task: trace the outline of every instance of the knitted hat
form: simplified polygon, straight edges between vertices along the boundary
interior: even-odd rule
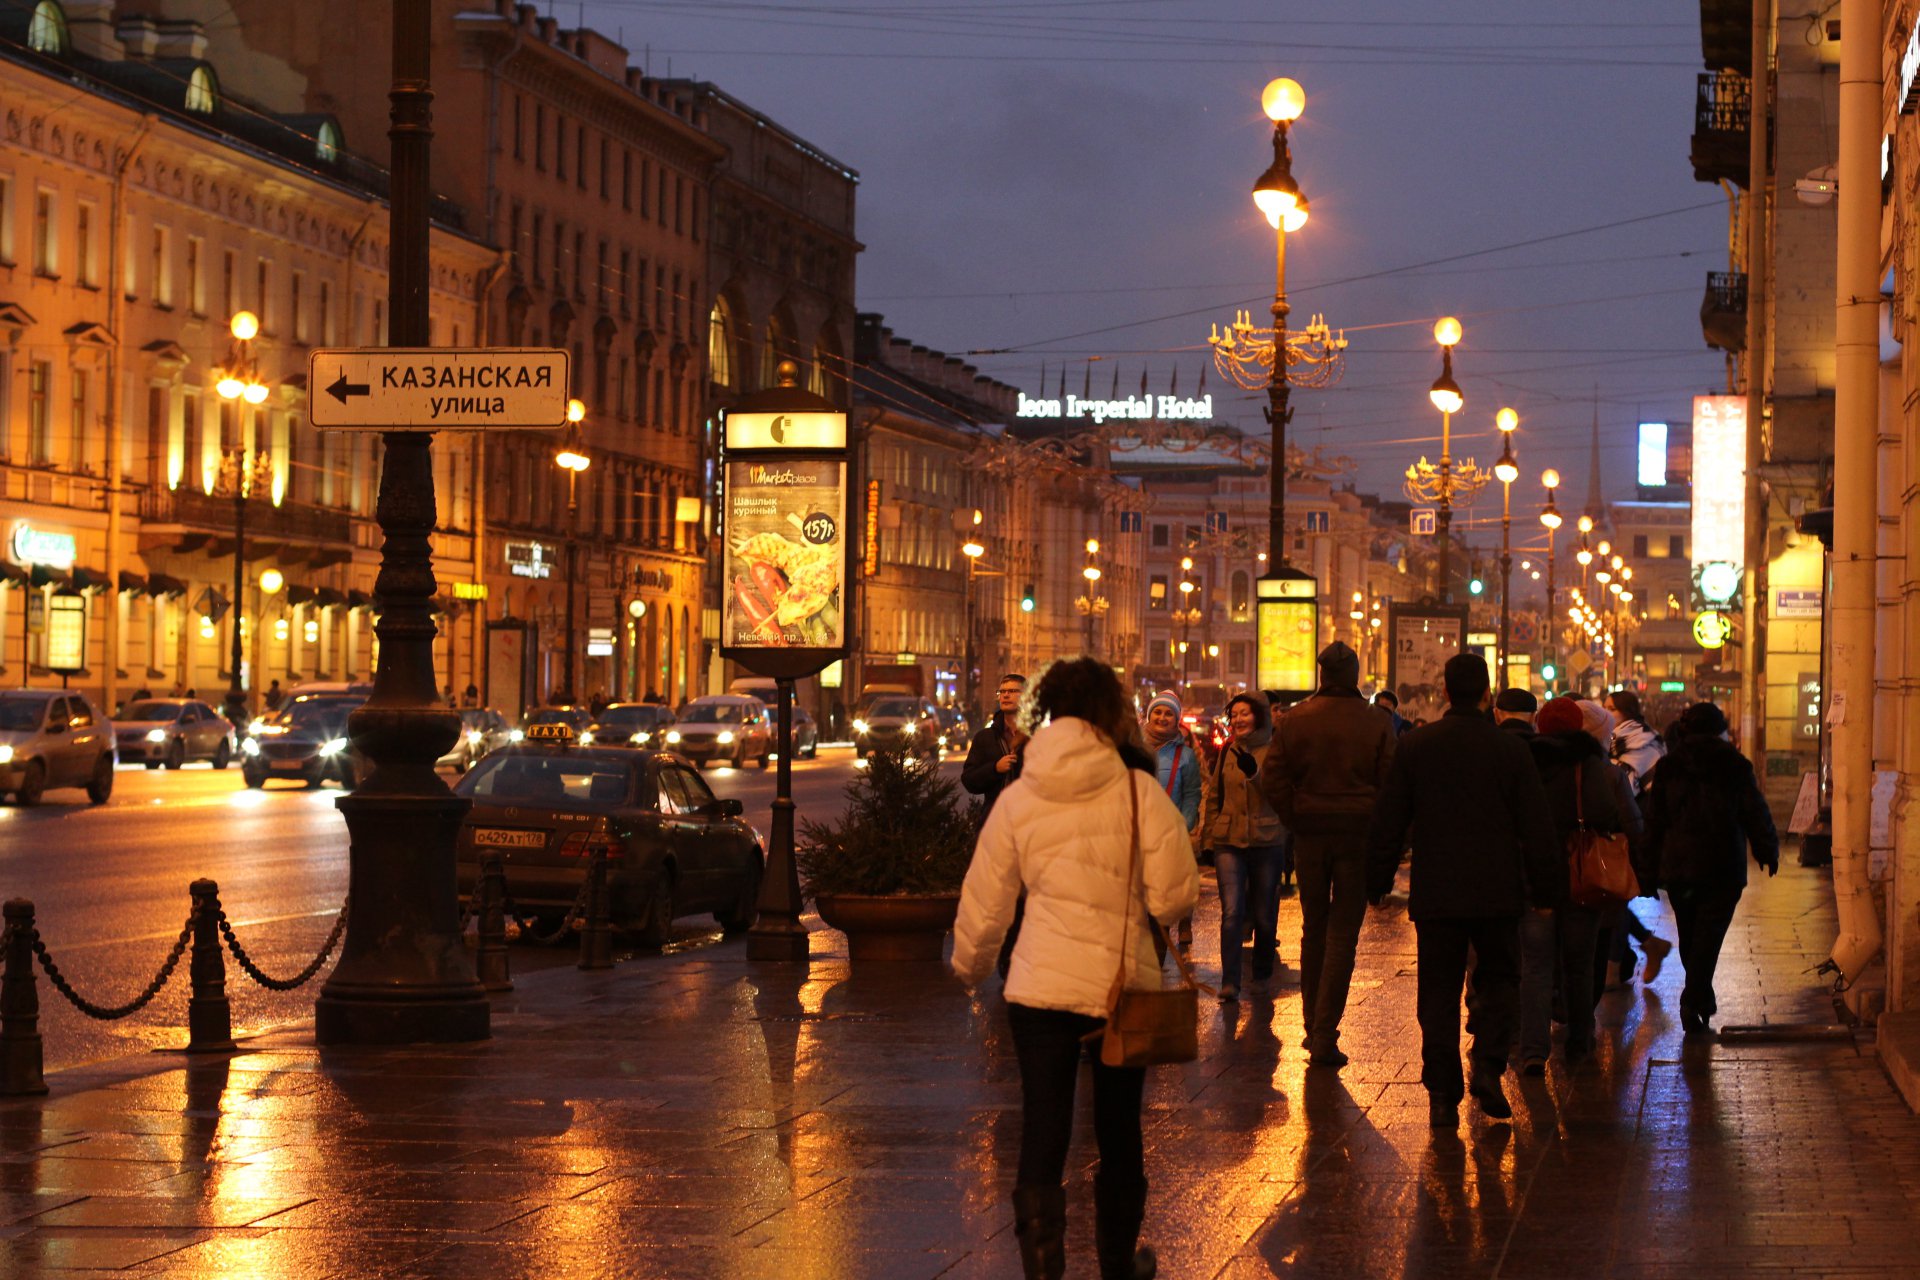
[[[1318,660],[1323,685],[1333,688],[1346,689],[1357,689],[1360,675],[1360,663],[1357,654],[1345,643],[1335,640],[1323,649],[1319,655]]]
[[[1148,704],[1147,712],[1149,716],[1156,707],[1163,705],[1170,709],[1176,719],[1180,718],[1183,712],[1182,704],[1176,693],[1170,691],[1157,694]]]
[[[1581,700],[1578,704],[1582,714],[1582,728],[1604,748],[1610,746],[1615,716],[1598,703],[1588,700]]]
[[[1536,730],[1543,734],[1551,734],[1582,731],[1583,727],[1583,717],[1578,701],[1569,697],[1556,697],[1540,708],[1535,720]]]
[[[1716,737],[1727,732],[1728,722],[1724,712],[1717,705],[1706,702],[1690,705],[1680,718],[1680,726],[1683,732],[1690,736]]]

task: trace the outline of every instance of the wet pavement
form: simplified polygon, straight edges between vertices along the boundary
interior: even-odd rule
[[[270,1033],[230,1057],[146,1056],[57,1074],[49,1099],[0,1101],[0,1274],[267,1277],[1017,1277],[1009,1199],[1018,1143],[1019,1092],[997,989],[971,998],[933,966],[848,966],[838,934],[816,932],[812,967],[748,966],[739,941],[631,960],[610,973],[535,972],[497,1005],[490,1044],[400,1051],[317,1051],[301,1028]],[[1269,994],[1206,1009],[1200,1061],[1151,1073],[1148,1089],[1149,1238],[1168,1277],[1912,1276],[1920,1272],[1911,1224],[1920,1210],[1920,1126],[1885,1079],[1865,1038],[1811,1043],[1681,1041],[1675,961],[1652,988],[1608,995],[1597,1058],[1569,1077],[1556,1060],[1544,1081],[1506,1080],[1515,1120],[1491,1124],[1468,1105],[1458,1135],[1430,1133],[1418,1066],[1411,929],[1397,908],[1369,915],[1344,1043],[1354,1060],[1341,1073],[1306,1069],[1293,968],[1299,913],[1283,907],[1283,971]],[[1832,1022],[1831,999],[1811,970],[1833,936],[1830,890],[1822,874],[1793,867],[1748,892],[1721,967],[1722,1022],[1789,1026]],[[1069,1176],[1073,1276],[1091,1275],[1091,1151],[1085,1101]],[[1209,896],[1195,954],[1214,964]]]

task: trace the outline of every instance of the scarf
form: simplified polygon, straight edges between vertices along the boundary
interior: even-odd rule
[[[1146,742],[1156,751],[1182,736],[1181,714],[1183,710],[1178,699],[1170,694],[1163,693],[1155,697],[1148,705],[1148,717],[1142,720],[1141,729]],[[1165,705],[1174,713],[1171,727],[1165,730],[1158,730],[1152,724],[1150,717],[1154,707]]]
[[[1272,726],[1253,730],[1243,738],[1235,738],[1231,741],[1236,763],[1244,776],[1250,778],[1257,774],[1259,766],[1258,753],[1268,745],[1272,737]]]

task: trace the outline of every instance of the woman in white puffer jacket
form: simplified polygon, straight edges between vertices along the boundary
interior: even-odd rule
[[[1199,881],[1185,822],[1136,746],[1139,769],[1122,758],[1135,721],[1112,669],[1091,659],[1055,663],[1033,692],[1032,719],[1043,722],[1027,744],[1021,777],[1003,792],[983,829],[964,885],[955,930],[952,970],[971,988],[986,980],[1023,889],[1026,910],[1004,989],[1024,1089],[1020,1170],[1015,1191],[1016,1227],[1027,1277],[1058,1277],[1064,1273],[1065,1196],[1062,1186],[1083,1037],[1102,1026],[1126,935],[1125,982],[1130,989],[1158,989],[1163,981],[1148,916],[1168,926],[1193,911]],[[1100,1166],[1095,1178],[1096,1238],[1102,1277],[1146,1278],[1155,1274],[1151,1251],[1136,1247],[1146,1194],[1140,1121],[1144,1068],[1108,1068],[1096,1060],[1092,1070]],[[1138,801],[1142,888],[1131,889],[1134,806]]]

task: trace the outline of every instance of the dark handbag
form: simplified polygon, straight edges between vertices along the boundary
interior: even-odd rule
[[[1141,879],[1141,847],[1137,790],[1130,775],[1127,779],[1132,805],[1132,847],[1127,889],[1128,898],[1119,964],[1109,998],[1109,1012],[1106,1025],[1086,1038],[1100,1037],[1099,1060],[1108,1067],[1143,1067],[1156,1064],[1189,1062],[1197,1059],[1198,992],[1187,957],[1177,946],[1172,948],[1181,974],[1181,985],[1172,989],[1130,990],[1124,987],[1135,883]]]
[[[1602,908],[1622,905],[1640,894],[1640,886],[1631,862],[1628,838],[1622,833],[1603,834],[1588,828],[1584,818],[1584,780],[1581,766],[1576,766],[1576,830],[1567,836],[1569,898],[1576,906]]]

